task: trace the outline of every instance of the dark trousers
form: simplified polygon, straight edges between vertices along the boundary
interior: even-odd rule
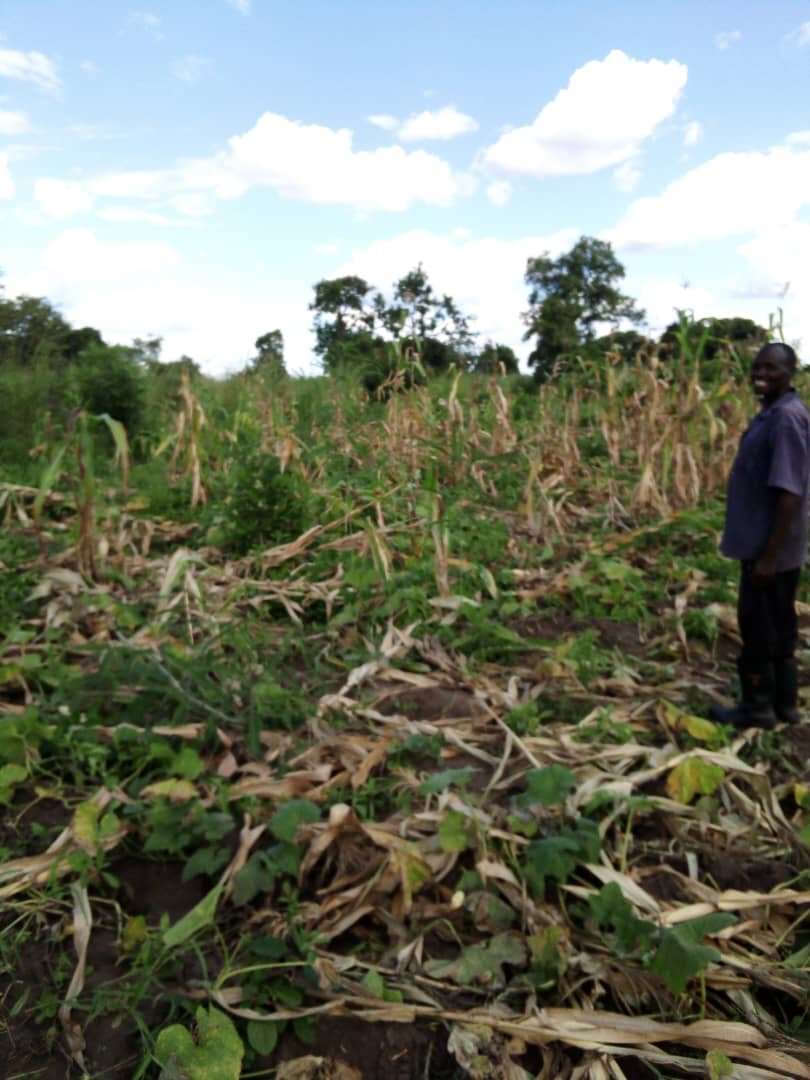
[[[751,579],[754,563],[742,562],[738,602],[738,622],[743,645],[738,662],[741,670],[756,675],[767,673],[771,667],[793,658],[798,640],[798,631],[795,600],[801,570],[797,569],[777,573],[771,585],[764,588],[754,587]]]

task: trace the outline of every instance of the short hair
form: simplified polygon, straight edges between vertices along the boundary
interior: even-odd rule
[[[795,374],[798,367],[798,360],[795,350],[789,345],[783,342],[776,342],[767,343],[758,352],[757,356],[767,353],[774,353],[778,354],[779,359],[791,374]]]

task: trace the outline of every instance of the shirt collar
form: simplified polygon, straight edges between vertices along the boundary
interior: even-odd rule
[[[773,411],[786,405],[797,396],[797,392],[795,388],[791,386],[775,401],[769,405],[762,408],[759,415],[763,416]]]

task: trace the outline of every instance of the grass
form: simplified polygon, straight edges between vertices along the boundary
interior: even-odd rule
[[[683,1076],[715,1053],[786,1076],[801,1075],[807,988],[804,966],[807,854],[806,744],[794,733],[736,735],[707,723],[707,707],[727,690],[735,571],[716,554],[724,481],[749,404],[730,382],[699,387],[694,369],[666,370],[610,364],[584,381],[546,385],[533,398],[507,380],[455,376],[378,402],[318,379],[276,384],[245,375],[202,395],[185,385],[176,420],[137,449],[127,486],[101,439],[68,450],[46,486],[5,483],[0,585],[0,798],[7,806],[2,827],[0,1019],[14,1038],[16,1073],[32,1075],[60,1049],[91,1076],[262,1075],[277,1064],[277,1040],[319,1040],[313,1009],[349,1018],[444,1024],[464,1068],[546,1070],[565,1078],[589,1059]],[[92,464],[92,492],[76,473]]]

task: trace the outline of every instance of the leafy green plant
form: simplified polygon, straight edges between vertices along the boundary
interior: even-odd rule
[[[579,742],[602,744],[615,744],[622,745],[633,741],[636,736],[632,726],[625,721],[619,721],[614,718],[613,711],[610,707],[603,707],[598,710],[593,718],[579,725],[574,737]]]
[[[571,770],[557,764],[530,770],[526,773],[527,791],[517,798],[518,805],[525,807],[539,803],[547,807],[563,805],[567,796],[575,785],[575,777]]]
[[[212,1007],[205,1009],[200,1007],[196,1010],[193,1030],[178,1024],[170,1026],[159,1033],[155,1048],[156,1059],[162,1067],[161,1080],[179,1080],[183,1077],[193,1080],[239,1080],[244,1052],[244,1046],[233,1023],[226,1014]]]
[[[272,546],[295,539],[312,523],[309,491],[300,478],[291,471],[282,471],[277,457],[241,442],[234,448],[235,458],[226,478],[226,488],[209,512],[208,542],[217,544],[232,555],[242,556],[253,550]]]
[[[308,715],[307,703],[302,694],[296,690],[283,687],[272,674],[264,674],[253,686],[251,695],[257,722],[263,728],[294,730],[302,726]]]
[[[704,938],[736,924],[736,918],[729,914],[715,913],[662,928],[635,915],[631,904],[626,900],[618,884],[611,882],[589,898],[588,907],[590,917],[597,926],[610,931],[616,948],[622,956],[635,955],[642,959],[646,967],[661,978],[673,994],[683,993],[689,979],[699,974],[711,963],[720,959],[721,954],[715,949],[702,943]]]
[[[572,825],[565,825],[556,833],[529,842],[521,861],[522,872],[531,892],[539,900],[545,896],[547,882],[551,880],[561,883],[567,881],[578,865],[597,861],[601,847],[601,839],[597,825],[588,818],[580,818]]]
[[[536,734],[541,718],[539,704],[535,701],[520,704],[510,709],[505,718],[507,724],[514,733],[520,736]]]
[[[570,584],[576,610],[584,615],[593,615],[635,621],[646,621],[650,607],[650,600],[645,589],[644,575],[638,568],[621,559],[602,556],[591,556],[581,571],[571,577]]]

